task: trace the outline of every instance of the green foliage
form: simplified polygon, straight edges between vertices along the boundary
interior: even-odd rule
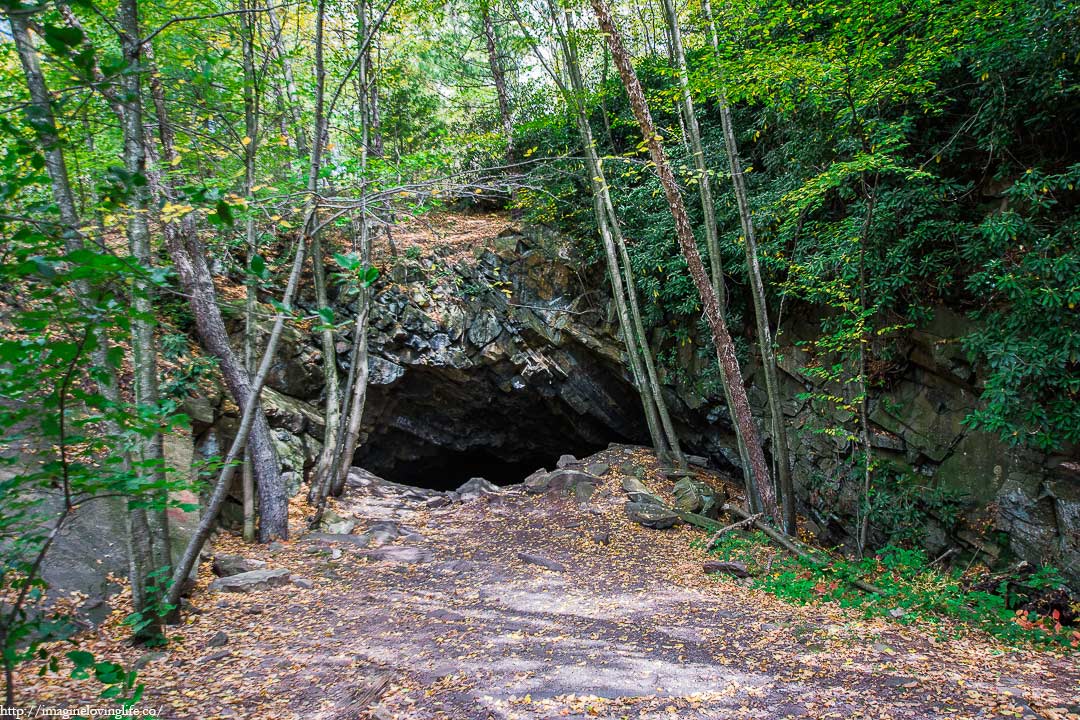
[[[938,484],[928,483],[928,479],[913,472],[890,463],[883,462],[878,465],[869,497],[865,501],[867,505],[862,512],[868,513],[870,526],[885,536],[888,543],[908,547],[915,546],[924,539],[930,520],[937,522],[947,533],[957,529],[964,504],[962,494]]]
[[[100,698],[112,700],[117,703],[121,709],[131,708],[141,700],[144,690],[143,684],[136,685],[137,671],[128,670],[116,663],[105,661],[97,661],[91,652],[76,650],[67,653],[66,657],[74,666],[70,676],[74,678],[93,678],[105,686],[100,694]]]
[[[979,331],[964,339],[967,351],[984,366],[987,374],[982,396],[985,405],[970,416],[970,424],[996,433],[1013,444],[1028,443],[1047,450],[1080,440],[1080,288],[1080,215],[1071,210],[1080,194],[1080,162],[1056,174],[1029,169],[1004,194],[1011,208],[985,218],[964,253],[977,269],[967,280],[967,287],[981,304],[975,316],[982,321]]]
[[[842,415],[885,381],[878,370],[891,364],[890,348],[910,330],[920,328],[942,304],[968,313],[977,326],[964,343],[979,372],[983,405],[968,421],[1014,442],[1055,450],[1077,442],[1080,431],[1077,311],[1077,152],[1071,131],[1080,120],[1080,8],[1071,3],[920,0],[916,3],[822,0],[797,7],[773,0],[744,0],[715,7],[721,52],[715,55],[696,7],[689,7],[686,41],[708,165],[714,170],[715,213],[722,229],[732,326],[747,312],[739,219],[728,187],[717,100],[731,102],[739,146],[745,165],[770,306],[821,322],[820,340],[814,347],[820,397]],[[582,32],[591,118],[626,237],[647,321],[665,339],[660,349],[670,373],[686,373],[682,344],[698,343],[700,308],[677,249],[663,195],[648,165],[642,163],[633,121],[616,79],[597,73],[594,35]],[[578,238],[586,262],[601,261],[581,166],[569,162],[537,173],[549,192],[526,198],[537,218],[557,223]],[[662,52],[638,55],[638,70],[698,230],[702,215],[675,111],[674,73]],[[574,153],[574,132],[562,109],[544,110],[549,96],[536,87],[520,128],[530,148]],[[851,420],[835,425],[834,432],[853,440],[856,429]],[[867,376],[860,378],[855,357],[860,348],[867,354]]]
[[[5,252],[0,267],[3,290],[4,321],[11,329],[0,343],[0,430],[11,448],[39,457],[41,463],[21,463],[18,453],[5,458],[0,507],[0,534],[11,539],[0,547],[0,590],[10,599],[0,617],[0,647],[8,667],[34,658],[53,663],[41,644],[70,637],[75,627],[64,614],[51,613],[42,604],[46,588],[40,567],[53,542],[82,505],[110,496],[125,497],[131,507],[160,508],[166,493],[187,485],[173,478],[161,485],[150,470],[159,463],[133,455],[142,438],[183,421],[168,397],[160,407],[137,406],[111,396],[106,390],[124,360],[123,334],[129,326],[130,310],[121,294],[134,277],[148,277],[148,272],[96,248],[65,252],[62,238],[47,225],[15,223],[5,226]],[[131,686],[135,677],[112,665],[97,663],[93,675],[107,685],[105,697],[131,700],[142,693]]]
[[[953,634],[962,626],[978,628],[1009,644],[1080,649],[1080,633],[1073,628],[1061,626],[1054,617],[1043,617],[1018,609],[1019,599],[1004,592],[995,593],[974,589],[962,570],[948,571],[932,567],[922,550],[887,545],[874,556],[857,561],[837,559],[825,567],[794,556],[774,554],[766,545],[768,540],[763,533],[740,534],[730,533],[721,538],[713,553],[719,559],[744,563],[752,573],[754,586],[787,601],[798,604],[834,602],[841,606],[858,609],[868,617],[882,616],[903,623],[921,622],[936,627],[941,634]],[[1062,587],[1060,575],[1053,568],[1045,568],[1024,582],[1033,589],[1056,589]],[[851,583],[857,579],[867,580],[883,591],[881,595],[864,593]]]
[[[859,512],[893,546],[914,546],[928,515],[950,527],[959,499],[873,457],[859,444],[858,410],[905,358],[902,339],[946,304],[978,322],[963,344],[978,370],[982,404],[967,421],[1009,440],[1051,450],[1080,442],[1080,214],[1078,210],[1080,94],[1080,6],[1051,0],[814,0],[796,6],[780,0],[738,0],[716,6],[720,51],[715,53],[697,3],[683,8],[691,78],[717,201],[705,209],[692,191],[699,181],[681,135],[676,78],[653,20],[637,14],[626,22],[650,105],[688,202],[696,231],[711,212],[720,223],[728,316],[742,361],[754,354],[751,338],[738,332],[750,312],[739,211],[730,193],[719,102],[731,104],[773,316],[818,325],[807,374],[817,424],[807,429],[836,439],[839,470],[829,492],[869,467],[873,479]],[[141,24],[155,34],[152,76],[149,55],[133,66],[121,51],[110,7],[71,3],[82,30],[47,2],[29,8],[64,153],[83,227],[61,226],[46,162],[47,113],[27,101],[26,84],[11,42],[3,45],[3,106],[27,109],[0,119],[0,429],[8,446],[0,481],[0,535],[15,539],[0,548],[0,590],[20,600],[0,614],[0,641],[8,667],[31,657],[38,642],[71,634],[68,620],[32,611],[45,594],[37,560],[80,503],[117,495],[136,508],[160,508],[168,489],[137,452],[147,439],[185,421],[178,408],[216,369],[188,340],[193,324],[156,233],[154,267],[138,267],[116,241],[132,216],[130,204],[160,178],[177,184],[179,192],[149,209],[155,233],[164,223],[189,222],[223,283],[239,278],[292,321],[299,316],[273,297],[289,267],[289,245],[309,229],[307,171],[315,106],[311,46],[312,8],[304,3],[279,14],[280,34],[254,13],[257,78],[245,79],[240,42],[245,23],[214,0],[140,4]],[[333,249],[361,212],[389,222],[453,203],[482,201],[509,179],[520,184],[513,199],[527,220],[557,225],[579,239],[578,254],[589,265],[602,261],[575,124],[539,64],[550,61],[550,23],[532,7],[488,7],[513,98],[513,171],[484,172],[508,161],[478,8],[468,2],[393,4],[377,37],[367,85],[378,95],[378,124],[359,98],[355,6],[333,2],[324,52],[333,113],[319,178],[326,247]],[[580,21],[574,35],[583,63],[586,111],[627,241],[638,294],[668,382],[719,408],[718,375],[698,297],[674,240],[674,227],[601,36]],[[957,578],[925,570],[925,559],[892,546],[876,558],[819,571],[783,560],[768,588],[793,600],[819,596],[854,603],[844,579],[866,572],[888,589],[890,606],[912,615],[969,617],[1007,635],[1014,627],[1009,599],[965,591]],[[135,72],[162,83],[178,156],[167,164],[152,152],[146,174],[123,166],[124,140],[106,92]],[[160,403],[137,406],[126,383],[105,387],[128,370],[131,329],[141,285],[151,286],[162,360]],[[343,301],[378,283],[379,270],[364,256],[334,253]],[[138,694],[132,675],[75,651],[68,659],[127,699]],[[150,576],[151,606],[128,621],[138,633],[153,626],[167,573]],[[341,323],[331,307],[314,309],[318,330]],[[244,99],[254,100],[259,129],[249,138]],[[43,460],[29,469],[18,463],[20,452]],[[249,249],[248,222],[256,224],[256,248]],[[46,500],[63,495],[66,515]],[[467,296],[500,289],[464,286]],[[145,125],[156,127],[148,97]],[[271,48],[272,35],[293,40]]]

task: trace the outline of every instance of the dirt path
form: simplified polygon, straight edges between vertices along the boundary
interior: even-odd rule
[[[356,534],[374,522],[391,520],[416,533],[374,549],[359,547],[356,536],[310,536],[270,548],[246,548],[227,538],[216,550],[239,551],[290,571],[301,583],[244,595],[199,592],[193,600],[204,612],[191,615],[169,653],[144,667],[150,706],[163,706],[165,717],[353,718],[739,718],[912,718],[1069,717],[1066,707],[1080,703],[1080,672],[1072,659],[1005,650],[982,636],[936,641],[924,629],[862,619],[836,607],[793,607],[731,581],[704,576],[699,566],[704,554],[691,543],[701,535],[688,528],[654,531],[626,522],[617,480],[611,478],[588,507],[550,495],[532,497],[515,490],[435,509],[385,488],[354,488],[337,509],[361,519]],[[563,567],[552,570],[522,559],[522,552]],[[221,630],[229,636],[226,646],[208,647],[208,640]]]

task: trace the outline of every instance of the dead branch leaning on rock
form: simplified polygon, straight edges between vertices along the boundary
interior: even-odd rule
[[[707,547],[708,551],[714,549],[720,542],[722,538],[726,533],[736,529],[740,529],[752,524],[762,516],[762,513],[757,513],[719,529],[714,534]],[[729,505],[724,505],[726,511]]]

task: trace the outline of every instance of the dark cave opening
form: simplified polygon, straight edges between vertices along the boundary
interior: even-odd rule
[[[558,454],[532,451],[510,460],[506,460],[479,448],[461,451],[444,448],[429,448],[433,453],[413,460],[397,460],[393,467],[387,468],[381,473],[374,471],[385,479],[408,485],[443,491],[454,490],[472,478],[482,477],[497,485],[504,486],[520,482],[539,468],[554,469],[561,454],[568,453],[582,459],[608,446],[582,445],[576,448],[569,448]]]
[[[355,464],[389,481],[442,491],[453,490],[477,476],[499,485],[516,484],[541,467],[553,471],[560,456],[569,454],[581,459],[607,448],[610,443],[640,443],[648,439],[641,402],[626,379],[575,345],[557,351],[562,371],[521,374],[518,366],[505,360],[465,371],[439,366],[414,366],[391,385],[370,387],[364,422],[369,431],[354,459]]]
[[[559,458],[566,453],[582,459],[607,448],[610,443],[634,443],[638,438],[627,438],[614,433],[587,438],[562,435],[546,438],[547,442],[528,443],[524,442],[497,448],[481,444],[464,447],[453,447],[427,442],[404,432],[390,431],[359,451],[355,463],[386,480],[412,486],[444,491],[454,490],[472,478],[482,477],[499,486],[517,484],[539,468],[554,469]]]

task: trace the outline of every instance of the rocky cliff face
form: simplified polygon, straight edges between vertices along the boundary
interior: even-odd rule
[[[603,278],[580,278],[561,238],[538,229],[493,238],[465,261],[439,256],[399,261],[378,286],[372,319],[370,388],[361,447],[354,463],[392,480],[436,488],[455,487],[473,475],[501,483],[517,482],[539,466],[551,467],[562,453],[585,455],[610,443],[647,441],[639,401],[631,385]],[[894,475],[877,499],[884,521],[937,553],[957,543],[972,551],[1058,565],[1074,585],[1080,586],[1080,464],[1075,457],[1049,456],[1003,445],[991,436],[966,429],[962,420],[977,402],[977,380],[955,341],[965,330],[963,321],[943,309],[931,326],[911,334],[886,389],[872,398],[873,444]],[[783,334],[786,406],[802,512],[813,520],[812,529],[838,543],[846,540],[858,509],[862,480],[844,463],[846,441],[819,429],[848,419],[812,397],[820,388],[803,371],[809,360],[795,341],[812,337],[813,324],[792,323]],[[265,399],[284,465],[294,490],[322,447],[320,354],[315,337],[294,330],[279,354]],[[671,378],[669,400],[689,451],[709,457],[717,467],[735,470],[734,438],[722,400],[702,391],[699,383]],[[205,452],[215,451],[236,419],[204,406],[199,442]],[[765,417],[765,401],[756,372],[748,380],[759,417]],[[340,336],[337,361],[344,373],[350,350],[347,336]],[[686,352],[685,363],[700,371],[710,354]],[[336,316],[350,318],[356,308],[344,301]]]
[[[534,233],[493,238],[466,261],[453,262],[442,256],[400,262],[378,284],[371,321],[369,389],[360,448],[354,462],[386,478],[431,487],[455,487],[475,475],[503,483],[517,482],[541,465],[551,466],[564,452],[586,455],[613,442],[641,442],[646,436],[641,407],[623,363],[606,296],[585,289],[555,236]],[[299,476],[318,456],[323,441],[321,355],[315,338],[294,328],[287,332],[269,378],[264,400],[285,470]],[[196,420],[201,451],[215,454],[236,426],[235,408],[224,408],[220,397],[194,400],[188,411]],[[348,371],[351,348],[346,332],[338,336],[337,359],[342,374]],[[336,316],[353,317],[355,301],[339,298]]]

